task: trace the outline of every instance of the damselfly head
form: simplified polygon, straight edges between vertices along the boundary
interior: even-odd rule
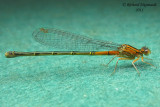
[[[145,55],[147,55],[151,54],[150,48],[149,50],[148,48],[144,46],[144,47],[141,48],[141,52]]]

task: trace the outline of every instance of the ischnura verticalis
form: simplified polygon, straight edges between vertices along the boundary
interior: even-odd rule
[[[132,63],[133,66],[136,70],[139,75],[140,75],[140,73],[134,63],[140,59],[141,57],[141,61],[152,66],[155,66],[145,61],[144,60],[144,59],[143,55],[147,55],[151,54],[151,52],[149,48],[145,47],[143,47],[140,49],[135,48],[130,45],[126,44],[119,44],[107,41],[97,40],[96,40],[83,36],[72,33],[57,29],[49,29],[41,28],[33,32],[33,36],[36,41],[42,44],[55,47],[56,48],[64,49],[65,50],[70,50],[68,51],[59,51],[41,52],[22,52],[10,51],[5,53],[5,55],[7,58],[11,58],[19,56],[35,56],[54,55],[114,55],[114,56],[109,62],[107,65],[112,61],[113,61],[114,58],[119,57],[116,63],[115,68],[112,74],[115,73],[117,66],[119,60],[133,60]],[[99,50],[109,50],[107,51],[97,51]],[[145,59],[149,59],[147,58],[145,58]]]

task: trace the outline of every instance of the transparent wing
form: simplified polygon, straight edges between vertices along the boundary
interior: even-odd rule
[[[56,48],[65,50],[70,51],[94,51],[105,50],[103,51],[110,50],[117,50],[117,46],[118,47],[121,45],[112,42],[99,40],[95,40],[81,35],[79,35],[72,33],[57,29],[47,29],[41,28],[33,32],[33,36],[36,41],[44,45],[50,46]]]

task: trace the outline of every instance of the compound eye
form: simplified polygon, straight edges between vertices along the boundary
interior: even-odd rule
[[[149,55],[151,52],[148,48],[144,46],[144,47],[141,48],[141,52],[142,51],[144,55]]]
[[[143,52],[148,53],[148,49]]]
[[[144,51],[145,56],[146,55],[148,55],[152,52],[148,49]]]

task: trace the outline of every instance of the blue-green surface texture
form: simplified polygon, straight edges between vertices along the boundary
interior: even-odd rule
[[[144,3],[157,3],[157,6],[135,7],[137,6],[123,6],[123,3],[139,3],[139,1],[133,0],[119,0],[115,1],[101,0],[98,1],[92,0],[28,0],[1,0],[0,7],[0,107],[78,107],[160,107],[160,5],[160,0],[140,0]],[[156,68],[144,63],[140,60],[135,63],[136,66],[142,75],[140,77],[132,65],[132,60],[119,61],[115,75],[110,76],[114,70],[117,58],[108,65],[108,68],[106,65],[114,56],[77,56],[72,55],[54,56],[29,56],[10,58],[6,58],[4,54],[8,51],[19,51],[23,52],[38,51],[56,51],[60,50],[50,46],[46,46],[39,43],[34,40],[32,34],[35,30],[42,27],[47,28],[56,28],[82,35],[98,40],[103,40],[110,41],[121,44],[128,44],[139,49],[144,46],[146,46],[151,50],[151,54],[145,57],[153,60],[144,59],[158,68]],[[137,8],[143,9],[143,11],[136,11]]]

